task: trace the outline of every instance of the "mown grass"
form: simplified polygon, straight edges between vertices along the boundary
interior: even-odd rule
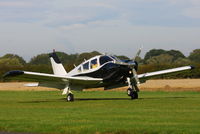
[[[109,91],[101,92],[103,91],[85,92],[74,92],[76,100],[73,102],[66,102],[60,91],[54,91],[50,92],[44,91],[35,92],[31,91],[0,91],[0,131],[13,132],[49,133],[54,134],[60,133],[71,134],[82,134],[86,133],[91,134],[95,133],[98,134],[105,133],[118,134],[122,133],[123,134],[196,134],[200,133],[200,92],[140,92],[138,100],[130,100],[125,92]]]

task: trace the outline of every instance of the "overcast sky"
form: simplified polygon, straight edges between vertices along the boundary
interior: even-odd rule
[[[7,53],[14,53],[23,57],[27,60],[38,54],[50,52],[54,49],[68,53],[78,53],[96,50],[105,53],[130,56],[133,57],[141,45],[143,45],[143,55],[152,48],[163,49],[177,49],[182,51],[187,56],[193,49],[200,48],[200,0],[0,0],[0,48],[1,46],[0,57]]]

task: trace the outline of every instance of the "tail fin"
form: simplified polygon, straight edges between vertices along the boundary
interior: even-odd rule
[[[66,75],[67,73],[61,62],[55,52],[55,51],[49,55],[50,57],[50,59],[52,66],[53,71],[55,75]]]

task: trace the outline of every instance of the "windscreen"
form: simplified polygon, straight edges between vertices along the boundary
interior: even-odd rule
[[[110,61],[113,61],[113,59],[108,56],[104,56],[100,57],[100,65],[104,65],[102,64],[106,63]]]

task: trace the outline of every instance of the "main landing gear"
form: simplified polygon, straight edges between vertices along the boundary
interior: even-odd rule
[[[66,86],[66,87],[63,91],[62,95],[66,95],[66,99],[69,103],[70,102],[74,101],[74,96],[69,87],[70,86]]]

